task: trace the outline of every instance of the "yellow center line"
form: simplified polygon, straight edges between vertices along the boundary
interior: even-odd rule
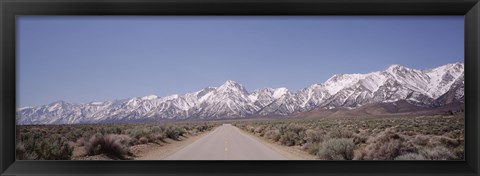
[[[228,140],[226,139],[224,140],[225,146],[225,152],[228,152]]]

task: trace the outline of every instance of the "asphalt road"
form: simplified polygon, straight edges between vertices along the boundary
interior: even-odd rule
[[[288,159],[269,148],[250,136],[244,134],[237,128],[229,124],[224,124],[217,128],[209,134],[201,138],[175,153],[165,158],[165,160],[286,160]]]

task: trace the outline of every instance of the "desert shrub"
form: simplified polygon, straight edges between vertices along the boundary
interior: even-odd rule
[[[18,144],[17,142],[16,149],[16,154],[17,158],[23,158],[23,157],[26,152],[25,145],[24,147],[23,143],[19,142]]]
[[[266,127],[265,125],[261,125],[259,126],[254,129],[254,133],[260,136],[263,136],[264,135],[264,131]]]
[[[413,143],[418,145],[422,145],[423,146],[428,144],[430,140],[430,136],[424,135],[418,135],[413,139]]]
[[[305,131],[305,138],[306,142],[313,143],[323,142],[324,138],[324,136],[321,131],[309,129]]]
[[[433,136],[430,141],[429,147],[430,146],[432,147],[436,146],[443,145],[454,148],[460,145],[460,142],[458,140],[454,139],[444,136]]]
[[[361,134],[354,134],[353,135],[352,134],[353,140],[356,145],[364,143],[366,143],[366,142],[368,139],[368,137],[364,136]]]
[[[195,127],[196,130],[200,132],[202,132],[208,130],[208,126],[206,125],[199,125]]]
[[[143,137],[148,137],[149,133],[150,135],[150,130],[145,128],[139,127],[140,128],[135,128],[128,130],[128,134],[132,137],[136,139],[139,139]]]
[[[277,141],[280,139],[281,135],[279,130],[269,130],[266,132],[265,133],[264,137],[268,139],[276,142]]]
[[[305,128],[299,125],[293,124],[291,124],[287,126],[281,126],[281,129],[279,130],[281,134],[279,141],[284,145],[290,146],[297,145],[301,145],[305,143]],[[283,130],[283,134],[282,132]]]
[[[64,137],[66,137],[69,141],[73,141],[77,140],[77,139],[82,137],[83,133],[80,129],[76,128],[69,128],[68,132],[64,133],[60,132],[58,133],[64,135]]]
[[[282,134],[286,132],[287,130],[287,125],[283,124],[276,124],[275,127],[277,129],[281,132],[279,133]]]
[[[418,133],[414,131],[404,131],[407,129],[402,129],[398,131],[402,131],[402,134],[409,136],[414,136],[418,135]]]
[[[246,129],[247,131],[251,133],[253,133],[255,129],[255,127],[248,125],[247,124]]]
[[[122,128],[118,127],[114,127],[112,133],[117,134],[122,134],[123,132]]]
[[[355,145],[352,138],[333,138],[328,140],[323,143],[321,148],[318,153],[318,156],[323,159],[332,160],[349,160],[353,159],[353,152]]]
[[[452,160],[456,158],[455,154],[444,146],[436,146],[435,148],[429,149],[426,148],[420,151],[420,153],[426,157],[427,159],[434,160]]]
[[[355,159],[362,160],[392,160],[398,156],[409,153],[416,153],[417,149],[412,142],[407,140],[398,134],[394,132],[388,130],[381,133],[377,136],[369,139],[367,142],[367,146],[360,152],[355,157]]]
[[[139,140],[139,141],[141,144],[145,144],[148,143],[149,140],[145,137],[141,137]]]
[[[283,133],[279,139],[279,142],[284,145],[291,146],[293,146],[295,143],[295,138],[299,138],[297,137],[299,136],[294,133],[290,131],[286,131],[284,134]]]
[[[38,156],[38,159],[43,160],[69,160],[71,156],[73,149],[69,147],[68,142],[67,140],[57,138],[57,140],[53,139],[48,139],[44,140],[43,140],[37,143],[38,144],[34,150]]]
[[[306,151],[308,151],[306,152],[312,155],[317,155],[319,151],[321,148],[321,147],[320,143],[313,143],[307,142],[303,147],[302,145],[302,149]]]
[[[38,159],[38,155],[36,153],[32,152],[27,152],[23,143],[22,144],[21,142],[16,145],[16,158],[20,160],[34,160]]]
[[[49,160],[68,160],[70,159],[72,154],[73,148],[69,146],[69,141],[64,138],[60,139],[58,139],[54,141],[48,145],[46,145],[47,147],[43,150],[47,151],[45,155],[44,153],[45,158]],[[47,152],[50,151],[50,153]]]
[[[396,157],[395,156],[395,160],[426,160],[426,159],[423,155],[416,153],[405,153],[407,154],[400,155]]]
[[[178,140],[180,136],[184,134],[184,131],[178,127],[170,126],[166,129],[165,133],[166,137],[170,138],[171,139]]]
[[[294,131],[286,131],[285,133],[280,136],[279,140],[281,144],[289,146],[297,145],[301,145],[305,143],[305,141],[302,134],[295,133]]]
[[[91,144],[89,140],[92,136],[105,136],[108,134],[126,135],[131,136],[127,145],[135,145],[145,141],[145,139],[149,142],[154,142],[161,141],[167,137],[165,133],[167,127],[172,126],[170,129],[174,134],[169,137],[181,136],[190,131],[197,129],[201,131],[208,130],[218,125],[214,123],[183,123],[179,124],[173,123],[167,125],[149,124],[92,124],[70,125],[21,125],[17,126],[17,134],[16,138],[19,144],[17,147],[17,159],[59,160],[63,160],[70,159],[73,152],[73,148],[86,146]]]
[[[348,131],[344,129],[338,128],[334,128],[336,129],[331,130],[328,135],[331,138],[352,138],[354,137],[352,132],[350,131]]]
[[[131,155],[128,144],[130,137],[129,137],[125,135],[107,134],[108,135],[95,134],[97,135],[92,136],[88,142],[85,146],[86,152],[87,150],[88,155],[91,155],[106,154],[111,157],[121,159],[129,159],[129,155]]]
[[[306,131],[305,127],[304,127],[301,125],[295,124],[291,124],[286,127],[286,131],[290,131],[299,135],[304,135],[305,133],[305,129]]]
[[[167,136],[165,130],[166,132],[166,127],[162,126],[154,126],[150,128],[150,133],[146,138],[148,143],[149,142],[157,142],[157,143],[164,140]],[[142,142],[142,141],[138,140],[140,141],[141,144]],[[144,141],[146,139],[142,140]]]
[[[462,160],[464,159],[465,151],[464,152],[464,147],[463,145],[455,148],[454,148],[453,152],[455,155],[456,156],[455,159]]]
[[[156,133],[158,134],[153,134],[152,136],[154,140],[158,142],[161,141],[162,141],[167,137],[165,133]]]
[[[150,128],[150,132],[153,133],[163,133],[164,131],[164,127],[162,126],[154,126]]]
[[[33,159],[38,160],[69,160],[72,154],[73,149],[69,145],[69,141],[64,137],[58,134],[49,134],[44,130],[32,130],[31,133],[20,135],[21,140],[17,142],[16,151],[17,159],[25,159],[29,160]]]
[[[84,146],[86,142],[84,137],[82,137],[76,140],[76,145],[79,146]]]

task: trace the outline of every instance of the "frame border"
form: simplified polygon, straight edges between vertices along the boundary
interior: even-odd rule
[[[450,176],[459,175],[470,176],[479,175],[480,163],[480,149],[479,130],[480,124],[478,118],[480,97],[478,93],[479,79],[480,38],[479,34],[480,26],[480,5],[479,0],[324,0],[203,0],[52,0],[0,0],[0,51],[1,55],[0,66],[0,175],[136,175],[306,175],[333,175],[337,176],[346,175],[390,175],[394,176],[407,175],[427,175]],[[128,161],[15,161],[15,132],[16,86],[15,77],[16,73],[15,50],[15,19],[16,15],[465,15],[465,64],[466,94],[465,141],[466,161],[324,161],[320,162],[310,161]]]

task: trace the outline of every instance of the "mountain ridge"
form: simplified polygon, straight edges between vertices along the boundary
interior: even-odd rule
[[[464,96],[464,67],[463,62],[443,65],[435,68],[422,70],[410,68],[396,64],[389,66],[386,70],[360,74],[335,74],[322,84],[314,84],[293,93],[286,88],[263,88],[248,92],[243,85],[228,79],[224,84],[218,87],[208,87],[198,91],[181,95],[175,94],[163,97],[152,95],[129,98],[122,100],[73,104],[62,101],[58,101],[45,105],[34,107],[23,107],[17,109],[17,124],[65,124],[88,123],[149,121],[170,120],[236,118],[275,115],[285,116],[297,113],[306,112],[316,109],[327,109],[342,108],[353,109],[374,103],[391,103],[399,101],[405,101],[417,107],[431,108],[443,106],[453,102],[463,102]]]

